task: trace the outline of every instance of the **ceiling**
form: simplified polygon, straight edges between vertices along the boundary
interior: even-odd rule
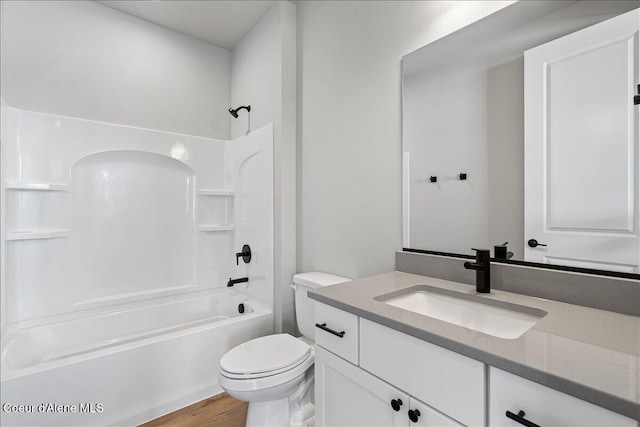
[[[97,2],[107,6],[193,37],[227,49],[233,49],[240,41],[266,13],[276,1],[270,0],[252,0],[248,1],[234,0],[145,0],[136,1],[126,0],[103,0]]]

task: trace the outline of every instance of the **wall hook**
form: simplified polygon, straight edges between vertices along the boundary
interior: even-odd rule
[[[437,181],[437,177],[435,176],[430,176],[429,181],[432,183],[436,183]]]
[[[467,174],[465,173],[460,173],[458,176],[459,180],[466,180],[467,178]]]

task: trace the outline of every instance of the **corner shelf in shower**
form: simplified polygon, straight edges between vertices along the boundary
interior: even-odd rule
[[[20,182],[7,182],[6,189],[9,190],[32,191],[58,191],[69,192],[69,184],[49,183]]]
[[[51,229],[49,230],[24,230],[7,232],[5,240],[8,241],[39,240],[45,239],[64,238],[69,237],[69,229]]]
[[[228,225],[198,225],[198,231],[203,232],[221,232],[232,231],[236,228],[234,224],[230,224]]]
[[[199,196],[210,196],[229,197],[233,197],[234,195],[234,190],[230,190],[210,189],[198,189],[197,192]]]

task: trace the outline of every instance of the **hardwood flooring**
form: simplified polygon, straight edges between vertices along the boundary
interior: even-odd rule
[[[166,415],[143,424],[139,427],[244,427],[246,422],[247,409],[248,405],[246,402],[239,401],[231,397],[226,393],[221,393]]]

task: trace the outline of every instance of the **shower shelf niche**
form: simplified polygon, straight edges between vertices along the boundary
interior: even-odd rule
[[[232,231],[235,229],[235,225],[231,224],[226,224],[228,225],[198,225],[198,231],[203,232],[221,232]]]
[[[70,187],[69,183],[21,180],[5,180],[4,190],[6,190],[5,209],[5,227],[4,240],[7,242],[26,241],[66,238],[70,236]]]
[[[20,182],[7,182],[6,187],[7,190],[25,191],[58,191],[69,192],[69,184],[49,183]]]
[[[54,229],[50,230],[25,230],[6,232],[6,241],[38,240],[46,239],[63,238],[69,237],[69,230],[65,229]]]
[[[234,231],[235,227],[233,223],[233,208],[235,197],[235,191],[230,189],[203,188],[199,188],[196,192],[199,197],[197,213],[198,223],[197,227],[199,232],[221,232]]]
[[[208,196],[229,197],[233,197],[235,193],[234,190],[230,190],[208,189],[198,189],[197,192],[199,196]]]

